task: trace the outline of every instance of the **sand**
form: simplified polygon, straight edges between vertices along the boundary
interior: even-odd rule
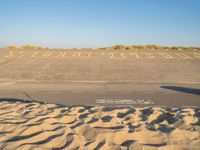
[[[200,108],[161,108],[157,107],[151,108],[133,108],[115,107],[111,108],[99,106],[65,106],[53,104],[47,104],[35,102],[11,101],[0,100],[0,150],[9,150],[13,149],[18,150],[24,150],[29,149],[33,150],[60,149],[74,150],[78,149],[87,150],[96,150],[100,149],[105,150],[182,150],[196,150],[200,149]]]

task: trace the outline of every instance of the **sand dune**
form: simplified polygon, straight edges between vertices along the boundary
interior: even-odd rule
[[[23,150],[30,149],[40,149],[44,150],[49,149],[70,149],[74,150],[79,149],[86,150],[99,149],[116,150],[120,149],[127,150],[163,150],[200,149],[200,108],[107,108],[100,106],[64,106],[53,104],[43,104],[35,102],[28,102],[16,101],[14,102],[1,100],[0,105],[0,149],[6,150],[9,149]]]

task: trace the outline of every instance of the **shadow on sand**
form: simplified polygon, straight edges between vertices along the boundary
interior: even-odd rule
[[[14,102],[12,103],[18,102],[27,103],[38,102],[36,101],[23,99],[11,98],[0,98],[0,103],[1,101]]]
[[[172,90],[173,90],[177,91],[191,94],[200,95],[200,89],[190,88],[185,87],[173,86],[161,86],[161,88]]]

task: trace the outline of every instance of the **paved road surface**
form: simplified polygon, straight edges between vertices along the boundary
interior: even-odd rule
[[[200,52],[195,50],[109,50],[70,50],[66,51],[62,50],[18,50],[0,49],[0,98],[10,98],[31,99],[55,103],[71,105],[75,104],[80,105],[125,105],[142,106],[146,105],[167,106],[200,106]]]
[[[161,84],[147,84],[125,83],[107,83],[106,85],[102,83],[39,83],[8,83],[7,85],[5,84],[0,86],[0,98],[14,98],[30,100],[35,100],[45,102],[55,103],[67,105],[95,105],[118,106],[135,106],[139,107],[144,106],[166,106],[170,107],[191,106],[200,106],[200,86],[197,84]],[[12,84],[12,88],[10,88],[10,84]]]

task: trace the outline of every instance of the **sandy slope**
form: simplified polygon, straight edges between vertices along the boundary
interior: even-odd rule
[[[200,149],[200,108],[129,108],[116,108],[94,107],[87,107],[79,106],[69,107],[52,104],[42,104],[34,102],[11,102],[1,100],[0,105],[0,149],[20,149],[24,150],[29,149],[80,149],[105,149],[114,150],[120,149],[155,150],[163,150],[196,149],[194,150]]]

